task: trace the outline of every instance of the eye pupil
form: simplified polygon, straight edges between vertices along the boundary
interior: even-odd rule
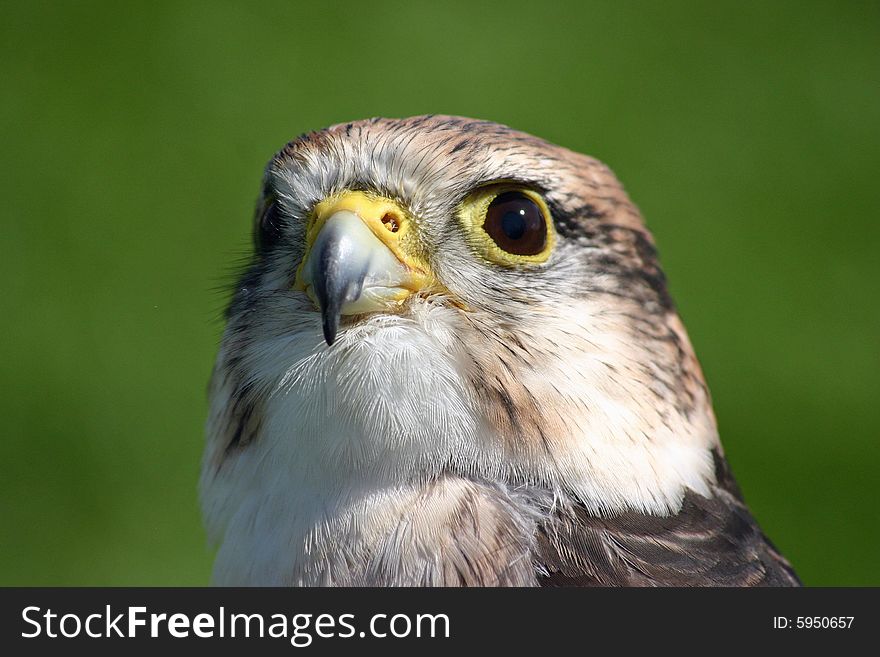
[[[506,236],[512,240],[518,240],[525,234],[527,227],[524,215],[526,213],[522,210],[517,211],[512,211],[505,213],[502,219],[502,229]]]
[[[533,197],[517,190],[500,194],[492,200],[487,209],[483,225],[484,231],[488,234],[498,247],[509,254],[526,256],[539,255],[544,249],[547,243],[548,225],[544,212]]]

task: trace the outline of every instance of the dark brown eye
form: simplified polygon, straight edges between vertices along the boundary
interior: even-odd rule
[[[547,225],[541,209],[535,201],[525,194],[513,191],[504,193],[496,197],[489,205],[483,225],[483,228],[500,248],[511,254],[526,256],[539,254],[545,249],[547,237]]]

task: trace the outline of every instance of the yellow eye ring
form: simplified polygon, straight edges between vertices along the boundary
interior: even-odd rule
[[[548,259],[554,246],[556,237],[550,212],[543,198],[532,190],[509,184],[501,184],[478,189],[463,202],[458,213],[468,243],[479,253],[493,263],[508,267],[524,266],[540,264]]]

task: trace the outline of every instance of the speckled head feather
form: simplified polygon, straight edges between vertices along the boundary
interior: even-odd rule
[[[711,498],[716,479],[713,457],[722,459],[708,393],[691,345],[670,298],[650,233],[613,173],[603,163],[498,124],[446,115],[399,119],[377,119],[337,125],[290,141],[268,164],[254,224],[254,259],[234,292],[213,379],[202,492],[208,526],[220,546],[214,578],[223,583],[447,583],[448,553],[425,545],[455,545],[448,532],[461,534],[461,518],[480,510],[490,526],[517,527],[506,563],[528,564],[515,582],[499,575],[497,583],[527,583],[545,568],[534,563],[538,532],[560,508],[578,509],[596,519],[631,513],[671,517],[680,512],[687,494]],[[432,283],[386,311],[342,316],[331,347],[314,301],[295,285],[310,246],[318,204],[355,191],[392,203],[411,224],[408,247],[430,271]],[[546,257],[497,260],[474,235],[482,229],[465,221],[469,199],[495,187],[536,195],[550,212],[552,247]],[[392,541],[405,521],[411,535],[401,543]],[[471,545],[464,561],[482,563]]]

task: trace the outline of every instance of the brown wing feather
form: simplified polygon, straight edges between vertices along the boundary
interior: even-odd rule
[[[544,586],[799,586],[800,582],[789,563],[763,534],[745,505],[723,455],[715,453],[717,481],[711,498],[688,492],[681,510],[676,516],[658,517],[635,513],[628,513],[609,518],[599,518],[589,515],[582,506],[558,512],[554,519],[539,529],[537,553],[540,584]]]

